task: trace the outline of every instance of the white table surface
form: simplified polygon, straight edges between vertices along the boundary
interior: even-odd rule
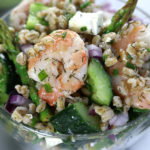
[[[146,133],[146,134],[143,135],[140,140],[133,145],[133,146],[126,150],[150,150],[150,129],[148,129]],[[139,0],[138,5],[138,7],[142,8],[144,10],[148,13],[150,14],[150,0]]]

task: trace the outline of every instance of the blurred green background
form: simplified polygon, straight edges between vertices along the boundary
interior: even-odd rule
[[[0,16],[1,16],[7,12],[9,10],[19,3],[21,0],[0,0]]]

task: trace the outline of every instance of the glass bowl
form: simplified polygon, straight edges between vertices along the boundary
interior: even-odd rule
[[[18,123],[12,120],[10,116],[4,109],[0,108],[0,123],[9,133],[14,138],[18,141],[24,139],[25,142],[36,143],[42,143],[44,146],[44,148],[48,148],[56,150],[58,149],[65,150],[74,150],[78,149],[83,150],[81,149],[92,150],[99,150],[103,149],[108,150],[121,150],[126,148],[130,146],[140,138],[146,131],[149,128],[150,124],[150,113],[148,112],[144,114],[143,114],[135,120],[130,122],[124,126],[115,129],[93,134],[84,134],[71,135],[67,134],[51,133],[44,131],[40,131],[36,129],[33,129],[27,126],[22,124],[18,124]],[[124,1],[120,0],[111,1],[109,0],[97,0],[96,3],[101,5],[108,2],[112,4],[112,10],[117,10],[121,8],[124,4]],[[137,16],[142,19],[143,22],[146,23],[150,22],[150,16],[142,10],[138,8],[136,8],[134,15]],[[9,12],[3,16],[3,18],[9,25],[9,16],[10,12]]]

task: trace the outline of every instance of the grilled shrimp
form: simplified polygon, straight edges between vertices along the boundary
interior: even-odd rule
[[[28,69],[28,73],[29,77],[36,81],[42,83],[40,84],[44,84],[49,83],[52,87],[52,91],[51,93],[47,93],[44,87],[41,88],[38,93],[40,98],[46,101],[49,105],[53,106],[59,97],[66,97],[80,89],[84,83],[84,81],[87,71],[88,59],[88,55],[83,41],[78,34],[72,31],[68,30],[56,30],[49,35],[43,38],[40,43],[36,44],[44,46],[43,50],[38,52],[38,54],[34,57],[29,58]],[[46,72],[47,76],[43,81],[40,80],[38,74],[43,70]]]
[[[146,26],[136,22],[129,24],[127,28],[123,29],[123,32],[121,33],[121,37],[120,39],[115,41],[113,45],[114,50],[117,51],[117,55],[121,56],[120,57],[119,62],[115,65],[113,67],[109,68],[109,73],[111,74],[112,78],[112,85],[115,92],[117,94],[125,100],[125,103],[129,103],[126,101],[130,101],[130,105],[137,108],[144,109],[150,109],[150,87],[149,80],[150,78],[146,77],[145,77],[139,73],[141,68],[145,65],[145,63],[149,57],[150,55],[147,49],[150,48],[150,26]],[[132,63],[137,67],[136,70],[129,68],[126,67],[127,62]],[[135,54],[131,59],[131,55],[128,59],[130,49]],[[113,73],[114,69],[118,69],[118,76],[114,76]],[[139,67],[137,62],[136,64],[136,60],[139,61],[139,60],[142,62],[142,66],[140,63]],[[139,46],[140,44],[144,45],[144,48],[142,48]],[[121,59],[123,51],[124,53],[124,58],[122,58]]]

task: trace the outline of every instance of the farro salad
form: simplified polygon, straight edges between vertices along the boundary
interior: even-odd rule
[[[51,132],[57,132],[67,134],[79,134],[100,132],[122,126],[150,109],[150,74],[149,70],[150,66],[150,26],[142,23],[134,19],[132,15],[136,6],[138,0],[128,0],[125,6],[118,11],[110,10],[108,5],[97,6],[93,0],[23,0],[17,7],[13,9],[10,15],[10,20],[11,24],[9,28],[4,21],[0,19],[0,105],[6,109],[14,120],[40,130],[45,130]]]

